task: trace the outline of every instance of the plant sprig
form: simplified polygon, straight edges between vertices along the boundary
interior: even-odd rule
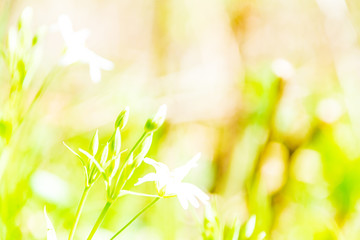
[[[133,193],[129,191],[122,191],[127,182],[128,182],[147,154],[151,146],[153,133],[162,125],[165,119],[166,111],[166,106],[162,105],[159,109],[156,115],[152,118],[148,119],[145,125],[143,133],[122,161],[123,153],[127,152],[127,149],[121,150],[122,143],[121,136],[121,132],[127,124],[129,113],[129,108],[127,107],[119,114],[115,122],[115,129],[112,135],[104,147],[100,150],[99,134],[97,129],[92,139],[88,151],[79,147],[79,153],[75,151],[65,143],[64,144],[71,152],[79,158],[81,163],[84,168],[85,178],[85,187],[78,208],[73,226],[69,236],[69,240],[73,239],[87,195],[90,189],[99,177],[102,176],[105,183],[107,201],[88,238],[90,240],[100,225],[112,203],[121,196]],[[145,194],[138,193],[137,195],[150,196]]]

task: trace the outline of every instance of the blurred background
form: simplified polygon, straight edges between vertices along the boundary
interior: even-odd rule
[[[98,129],[103,145],[112,134],[114,122],[119,112],[126,106],[130,106],[130,119],[122,137],[124,146],[131,147],[142,133],[146,119],[154,114],[159,106],[164,103],[168,105],[168,116],[164,126],[156,133],[149,156],[174,168],[183,164],[198,152],[203,152],[198,168],[192,170],[185,180],[197,185],[211,195],[217,222],[224,226],[231,225],[235,218],[242,224],[252,215],[256,215],[255,233],[266,231],[267,239],[284,240],[303,240],[360,239],[360,68],[360,2],[356,0],[184,0],[159,0],[153,1],[131,0],[62,0],[1,0],[0,5],[0,34],[2,59],[0,67],[0,239],[46,239],[46,229],[42,208],[46,205],[59,239],[66,239],[74,220],[76,210],[84,185],[84,175],[80,161],[65,148],[63,141],[75,149],[88,147],[92,135]],[[123,239],[206,239],[206,231],[212,231],[203,208],[184,211],[176,199],[172,198],[161,201],[124,232]],[[33,20],[28,23],[33,35],[46,24],[47,30],[41,42],[42,54],[30,83],[20,89],[14,90],[13,75],[6,62],[10,26],[17,26],[22,10],[29,5],[33,10]],[[91,81],[87,65],[79,63],[58,70],[57,66],[64,47],[62,36],[52,29],[60,14],[68,14],[72,20],[74,32],[86,28],[91,32],[86,45],[101,56],[112,61],[115,67],[112,71],[102,71],[102,80],[98,84]],[[128,196],[118,200],[113,206],[94,239],[108,239],[150,200],[137,197]],[[77,239],[85,239],[92,227],[105,201],[104,181],[99,180],[89,194],[77,232]],[[143,165],[135,174],[133,181],[151,171],[151,167]],[[139,186],[135,190],[155,192],[155,188]],[[30,68],[25,64],[26,74]]]

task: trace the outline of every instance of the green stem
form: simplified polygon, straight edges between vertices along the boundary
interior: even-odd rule
[[[72,228],[68,239],[71,240],[73,239],[75,233],[80,217],[84,204],[90,189],[90,187],[85,187],[80,201],[78,207],[76,214],[75,221]]]
[[[144,132],[142,135],[135,144],[129,153],[124,163],[126,163],[128,159],[129,159],[131,155],[135,150],[141,143],[144,139],[148,133],[149,132]]]
[[[92,230],[89,235],[87,239],[87,240],[91,240],[97,230],[102,222],[107,212],[111,205],[111,202],[108,201],[105,205],[95,224],[92,229]]]
[[[114,239],[124,230],[133,222],[144,212],[157,202],[160,198],[158,197],[156,198],[150,203],[146,206],[136,215],[124,226],[112,237],[109,239],[112,240]]]
[[[111,195],[110,199],[111,197],[114,201],[117,197],[117,195],[124,186],[126,182],[126,178],[122,183],[118,183],[122,180],[121,179],[123,176],[124,169],[126,168],[126,163],[129,159],[132,154],[136,149],[142,142],[148,134],[149,133],[145,131],[132,148],[130,152],[128,154],[125,160],[122,168],[119,175],[118,174],[117,179],[115,182],[115,186],[112,191]],[[134,169],[133,170],[134,172]]]

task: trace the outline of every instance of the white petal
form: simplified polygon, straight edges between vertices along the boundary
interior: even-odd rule
[[[97,83],[101,81],[101,73],[100,69],[97,65],[89,63],[91,64],[89,64],[90,76],[91,80],[95,83]]]
[[[86,52],[83,53],[83,61],[87,63],[92,64],[96,66],[101,69],[106,70],[112,70],[114,66],[114,65],[111,61],[104,58],[98,55],[94,52],[89,49],[88,49],[84,47],[84,49],[86,49]]]
[[[157,173],[157,174],[170,175],[170,171],[167,165],[164,164],[156,161],[150,158],[145,158],[144,161],[146,163],[153,166],[155,169]]]
[[[90,35],[90,31],[87,29],[83,29],[79,31],[73,33],[72,37],[74,42],[72,43],[84,46],[86,40],[89,36]]]
[[[60,15],[58,19],[58,25],[61,33],[66,43],[69,43],[71,40],[73,33],[72,24],[70,18],[66,15]]]
[[[113,69],[114,67],[113,61],[112,63],[111,61],[104,58],[102,58],[100,62],[100,65],[101,69],[109,71]]]
[[[202,191],[198,188],[197,188],[196,192],[193,192],[196,197],[204,204],[209,204],[208,200],[209,201],[210,200],[209,196]]]
[[[159,164],[160,163],[150,158],[144,158],[144,162],[155,167],[155,168],[158,167]]]
[[[96,62],[96,63],[100,68],[104,70],[108,70],[108,71],[113,69],[114,65],[111,61],[104,58],[100,56],[95,54],[94,58],[94,62]]]
[[[185,189],[188,193],[193,195],[197,198],[204,204],[208,204],[208,200],[210,199],[208,195],[204,193],[201,189],[194,185],[189,183],[181,183],[183,189]]]
[[[198,208],[200,204],[199,205],[199,201],[194,197],[195,196],[191,194],[187,194],[187,198],[191,205],[192,205],[196,208]]]
[[[47,214],[46,209],[46,205],[44,208],[44,212],[45,218],[47,229],[47,240],[57,240],[56,233],[54,229],[53,225]]]
[[[188,201],[185,195],[179,194],[178,193],[177,197],[180,203],[183,208],[183,209],[187,210],[188,208]]]
[[[178,183],[180,184],[175,184],[173,187],[177,189],[175,191],[179,201],[183,208],[186,209],[188,208],[188,202],[196,208],[198,208],[200,204],[198,200],[200,200],[203,204],[208,205],[208,201],[209,197],[197,187],[195,185],[188,183]]]
[[[166,185],[166,191],[165,195],[167,196],[171,196],[176,195],[183,193],[183,191],[180,191],[180,187],[178,186],[182,183],[174,183],[170,181],[170,179],[166,180],[168,181],[166,183],[164,178],[163,180],[163,181],[165,184],[162,185]]]
[[[65,66],[67,66],[79,61],[80,60],[79,55],[76,51],[72,51],[71,49],[68,49],[60,60],[60,65]]]
[[[148,174],[143,177],[138,179],[138,182],[134,185],[136,186],[141,184],[145,182],[152,181],[157,181],[157,175],[154,173],[150,173]]]
[[[171,190],[175,191],[178,198],[180,202],[184,209],[187,209],[188,203],[189,201],[190,203],[190,204],[196,208],[198,208],[200,204],[197,198],[201,201],[202,201],[202,197],[198,198],[196,193],[196,191],[194,195],[194,189],[193,187],[194,185],[186,183],[179,183],[172,186],[177,189],[176,190],[174,189]],[[184,207],[185,205],[186,207],[186,208]]]
[[[152,120],[154,122],[158,124],[158,126],[161,126],[165,120],[167,112],[167,108],[166,104],[164,104],[160,106],[157,112]]]
[[[191,169],[196,167],[197,165],[197,163],[201,156],[201,153],[198,153],[189,161],[183,166],[177,168],[172,172],[174,177],[180,181],[182,181],[187,174],[188,174]]]
[[[163,191],[165,186],[165,196],[166,194],[167,196],[169,187],[171,188],[171,186],[170,185],[172,180],[171,175],[169,168],[165,164],[161,163],[149,158],[145,158],[144,161],[146,163],[153,166],[155,168],[156,172],[156,178],[157,178],[156,182],[157,190],[159,191]]]

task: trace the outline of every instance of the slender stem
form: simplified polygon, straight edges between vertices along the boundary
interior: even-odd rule
[[[84,204],[90,189],[90,187],[85,187],[80,201],[78,207],[76,214],[75,221],[72,228],[68,239],[71,240],[73,239],[75,233],[80,217]]]
[[[105,205],[95,224],[92,229],[87,239],[87,240],[91,240],[97,230],[102,222],[108,210],[111,205],[111,202],[108,201]]]
[[[144,132],[142,135],[135,144],[127,156],[126,160],[124,161],[127,162],[127,161],[130,157],[131,155],[135,150],[141,143],[144,139],[148,133],[149,132]]]
[[[157,202],[160,198],[158,197],[156,198],[150,203],[146,206],[136,215],[124,226],[112,237],[109,239],[112,240],[114,239],[124,230],[133,222],[144,212]]]
[[[132,154],[136,149],[142,142],[148,134],[149,133],[145,131],[138,140],[132,148],[128,154],[125,160],[121,170],[117,177],[117,179],[115,182],[115,186],[112,191],[111,196],[111,197],[115,199],[117,198],[117,194],[122,190],[126,182],[126,178],[122,183],[119,183],[121,180],[123,176],[123,172],[126,167],[126,164],[125,164],[129,159]],[[131,170],[134,171],[134,170],[135,169]]]

